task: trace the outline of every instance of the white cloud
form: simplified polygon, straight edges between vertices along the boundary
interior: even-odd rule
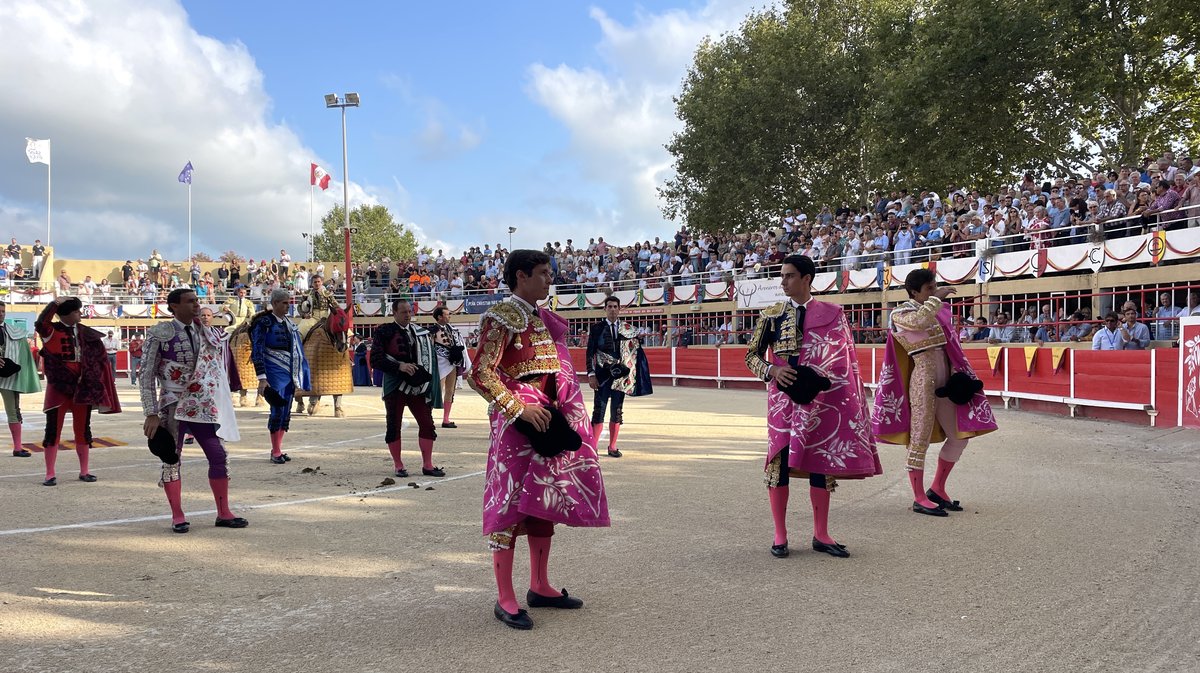
[[[569,154],[585,178],[612,191],[611,224],[605,229],[616,243],[672,233],[662,219],[656,189],[671,174],[671,157],[663,147],[681,126],[676,117],[672,97],[676,95],[699,42],[706,36],[716,37],[737,27],[748,12],[764,3],[741,0],[712,0],[696,11],[671,10],[658,14],[639,12],[628,26],[617,21],[595,6],[589,12],[600,28],[601,38],[596,48],[606,67],[602,70],[561,64],[553,67],[538,63],[529,67],[529,95],[570,130],[572,142]]]
[[[27,164],[22,153],[24,136],[53,139],[53,241],[61,257],[123,258],[148,254],[153,246],[176,260],[186,254],[187,189],[175,179],[186,161],[193,162],[193,249],[213,254],[233,247],[255,257],[275,255],[281,247],[303,251],[309,216],[308,165],[313,159],[333,172],[340,164],[316,157],[286,125],[273,122],[261,72],[243,44],[222,42],[199,34],[189,25],[187,14],[175,0],[110,0],[102,4],[71,0],[5,0],[0,11],[0,59],[7,96],[0,97],[0,138],[8,148],[0,152],[0,204],[0,233],[9,230],[27,243],[45,234],[45,166]],[[381,202],[381,191],[351,182],[350,203]],[[341,201],[340,182],[317,199],[318,215],[336,200]]]

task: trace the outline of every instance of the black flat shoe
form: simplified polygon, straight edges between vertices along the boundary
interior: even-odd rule
[[[452,429],[457,428],[457,427],[456,423],[452,422],[445,422],[441,424],[442,429],[443,428],[448,428]]]
[[[172,531],[177,534],[184,534],[190,531],[190,523],[185,521],[181,523],[172,525]]]
[[[283,464],[287,462],[286,458],[282,455],[278,456],[270,456],[270,462],[274,464]]]
[[[13,450],[13,457],[31,457],[32,454],[27,450],[22,449],[20,450]]]
[[[843,558],[849,557],[850,555],[845,546],[835,543],[824,543],[813,537],[812,546],[813,550],[819,552],[826,553],[834,557]]]
[[[777,545],[771,545],[770,551],[773,556],[777,558],[785,558],[789,556],[790,552],[787,543]]]
[[[409,477],[409,472],[405,469],[400,469],[394,471],[394,476],[398,477],[405,478]]]
[[[623,456],[622,452],[618,449],[610,449],[606,452],[608,456],[614,458],[619,458]]]
[[[89,474],[82,474],[77,478],[81,481],[89,483],[96,482],[97,478],[93,475]]]
[[[52,487],[57,485],[57,481],[55,477],[50,478],[45,480],[42,484],[44,486],[48,486]]]
[[[494,616],[503,623],[512,628],[520,630],[530,630],[533,626],[533,622],[526,610],[520,608],[516,614],[511,614],[504,610],[497,601],[494,610]]]
[[[445,476],[445,472],[439,467],[435,467],[431,469],[422,468],[422,473],[424,476],[443,477]]]
[[[193,437],[186,437],[184,441],[185,446],[186,445],[192,445],[196,442],[195,441]]]
[[[289,462],[292,460],[288,454],[284,453],[281,456],[285,462]]]
[[[583,605],[583,600],[570,596],[564,588],[559,596],[549,597],[538,594],[530,590],[527,593],[527,602],[530,608],[548,608],[571,609],[580,609]]]
[[[926,507],[914,501],[912,507],[913,512],[926,515],[938,517],[947,517],[948,513],[939,507],[931,508]]]
[[[236,528],[245,528],[250,524],[246,518],[236,517],[231,519],[216,519],[215,524],[216,527]]]
[[[951,501],[943,498],[931,489],[925,491],[928,498],[942,509],[949,511],[963,511],[963,507],[961,506],[959,501],[955,500]]]

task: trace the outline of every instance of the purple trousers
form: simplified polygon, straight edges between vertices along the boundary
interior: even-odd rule
[[[199,423],[179,420],[176,436],[177,449],[182,458],[182,450],[185,434],[189,434],[196,439],[196,443],[200,446],[209,462],[208,478],[213,479],[228,479],[227,453],[216,433],[216,425],[208,423]]]

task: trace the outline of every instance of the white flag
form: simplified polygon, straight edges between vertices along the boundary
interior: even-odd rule
[[[30,163],[42,163],[48,165],[50,164],[50,139],[39,140],[30,138],[26,138],[27,142],[26,154]]]

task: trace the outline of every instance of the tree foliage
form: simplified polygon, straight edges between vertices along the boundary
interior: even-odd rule
[[[1197,36],[1200,32],[1200,3],[1159,4],[1121,0],[1027,0],[1021,3],[997,3],[987,0],[814,0],[751,13],[737,31],[700,44],[675,103],[683,128],[668,144],[676,173],[659,188],[664,215],[704,231],[756,228],[788,206],[811,211],[823,205],[862,201],[869,189],[895,187],[995,186],[1025,171],[1063,175],[1134,163],[1144,154],[1200,149],[1200,95],[1196,66]]]
[[[374,261],[386,256],[394,261],[414,259],[419,249],[415,235],[401,223],[397,222],[385,206],[363,204],[350,211],[350,226],[357,231],[351,235],[351,251],[352,261]],[[316,258],[325,261],[344,260],[344,211],[340,205],[336,205],[321,219],[321,229],[315,240]]]
[[[218,257],[218,260],[225,263],[232,263],[236,262],[240,264],[246,261],[242,255],[236,251],[232,250],[227,250]]]

